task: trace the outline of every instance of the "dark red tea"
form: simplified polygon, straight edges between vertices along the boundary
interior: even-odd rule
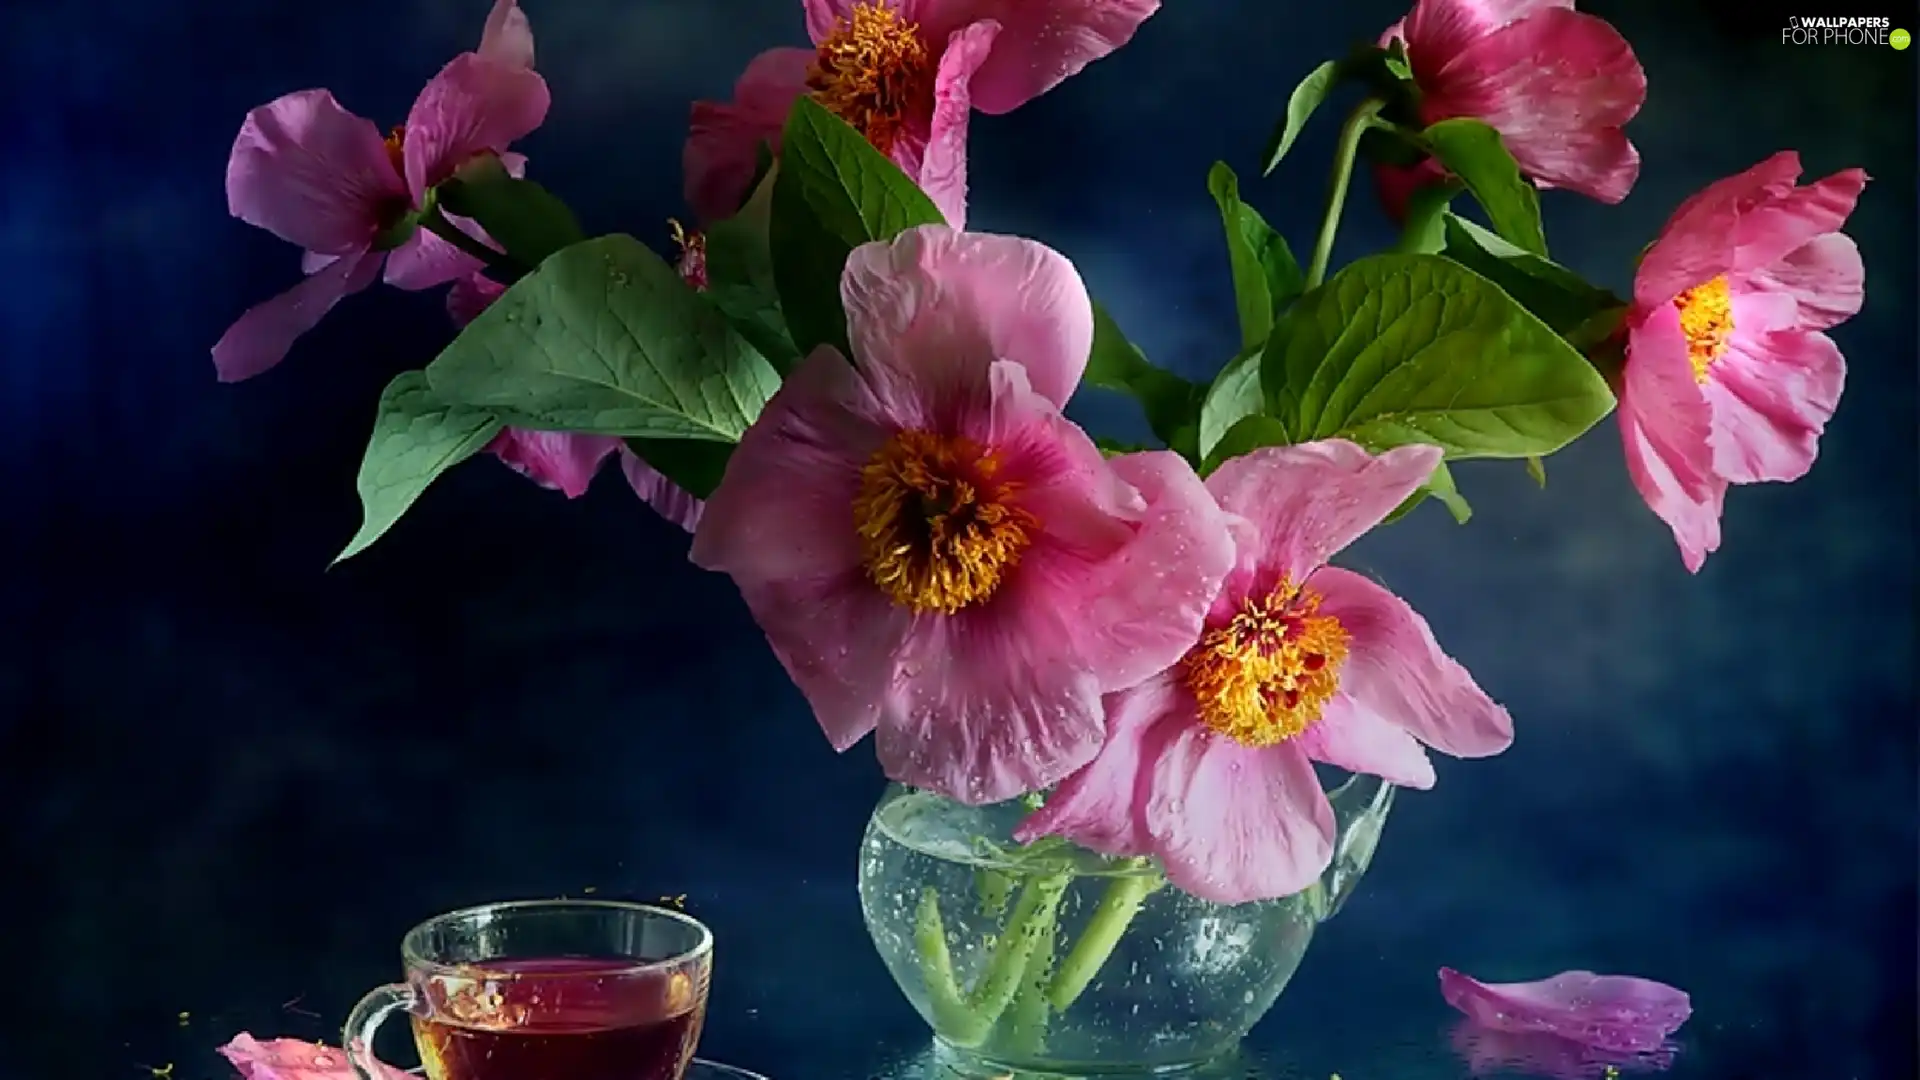
[[[633,975],[631,960],[560,958],[489,962],[469,980],[436,978],[428,989],[434,1017],[413,1020],[416,1043],[430,1080],[678,1080],[694,1052],[704,1017],[707,977],[702,969]]]

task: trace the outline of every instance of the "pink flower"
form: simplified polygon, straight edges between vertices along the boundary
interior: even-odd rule
[[[342,109],[329,91],[317,89],[291,93],[248,113],[233,148],[226,177],[231,214],[302,247],[305,281],[244,313],[213,348],[213,359],[221,381],[241,381],[268,370],[342,298],[369,287],[384,266],[388,283],[415,290],[451,281],[475,268],[475,260],[421,229],[394,247],[388,238],[421,204],[427,190],[477,154],[498,154],[542,123],[550,101],[546,85],[523,61],[532,59],[531,33],[514,0],[498,0],[478,52],[462,53],[440,71],[416,99],[405,124],[383,138],[374,124]]]
[[[1442,455],[1434,446],[1405,446],[1374,456],[1348,441],[1330,440],[1254,451],[1225,463],[1205,481],[1236,529],[1236,562],[1207,617],[1203,633],[1175,665],[1139,687],[1107,699],[1108,741],[1090,766],[1067,779],[1013,834],[1023,843],[1051,833],[1105,854],[1157,856],[1173,885],[1204,899],[1227,904],[1290,895],[1310,885],[1330,863],[1334,839],[1334,814],[1311,765],[1318,761],[1422,789],[1436,780],[1422,744],[1461,758],[1501,753],[1512,741],[1511,720],[1436,643],[1426,622],[1397,597],[1358,573],[1325,565],[1328,558],[1373,527],[1428,477]]]
[[[995,115],[1012,111],[1129,41],[1140,24],[1160,7],[1156,0],[802,0],[813,49],[775,48],[755,57],[737,82],[732,103],[696,102],[684,159],[687,201],[704,220],[731,217],[747,195],[763,141],[778,153],[780,133],[794,101],[807,92],[855,128],[920,184],[955,229],[965,222],[967,125],[971,109]]]
[[[1094,325],[1090,298],[1066,258],[1033,241],[924,226],[853,251],[841,281],[854,359],[821,346],[792,372],[737,448],[694,536],[692,561],[730,575],[835,749],[844,750],[877,728],[877,752],[887,776],[971,804],[998,801],[1049,785],[1091,759],[1104,737],[1100,695],[1135,685],[1171,663],[1191,644],[1233,555],[1224,517],[1188,465],[1172,453],[1148,452],[1107,460],[1060,411],[1088,363]]]
[[[620,437],[571,432],[505,428],[484,448],[509,467],[547,489],[561,491],[567,498],[576,498],[585,493],[602,462],[623,446]]]
[[[1646,75],[1625,39],[1605,20],[1573,10],[1573,0],[1417,0],[1409,16],[1382,35],[1381,44],[1402,38],[1420,96],[1420,119],[1423,125],[1457,117],[1477,118],[1497,130],[1523,172],[1541,186],[1567,188],[1607,203],[1621,202],[1637,179],[1640,156],[1621,128],[1636,115],[1646,97]],[[1404,209],[1404,196],[1395,203],[1390,191],[1439,176],[1437,169],[1394,180],[1403,170],[1380,167],[1381,190],[1396,218]]]
[[[1569,971],[1544,980],[1516,983],[1483,983],[1447,967],[1438,971],[1442,995],[1448,1003],[1482,1027],[1509,1033],[1545,1033],[1603,1051],[1636,1053],[1656,1050],[1691,1016],[1690,996],[1681,990],[1650,980],[1629,976],[1602,976],[1586,971]]]
[[[1796,152],[1784,151],[1733,177],[1712,184],[1680,205],[1642,257],[1627,318],[1627,356],[1618,396],[1618,416],[1629,474],[1651,509],[1671,528],[1688,571],[1696,571],[1719,545],[1721,508],[1728,485],[1792,481],[1808,473],[1817,454],[1819,438],[1842,393],[1846,365],[1835,343],[1823,332],[1856,314],[1864,301],[1864,270],[1856,244],[1840,231],[1869,178],[1860,168],[1844,170],[1809,185],[1795,186],[1802,169]]]
[[[263,1044],[244,1032],[218,1050],[238,1071],[245,1080],[354,1080],[355,1074],[343,1051],[293,1039],[276,1039]],[[415,1080],[408,1072],[380,1063],[381,1080]]]

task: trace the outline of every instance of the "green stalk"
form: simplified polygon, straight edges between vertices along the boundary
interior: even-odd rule
[[[1027,879],[1014,902],[1014,908],[997,939],[987,968],[971,996],[970,1003],[976,1021],[983,1025],[980,1038],[997,1022],[1014,997],[1042,938],[1050,934],[1057,915],[1058,906],[1073,876],[1068,872]]]
[[[1047,991],[1048,999],[1056,1011],[1065,1012],[1088,987],[1109,958],[1148,896],[1166,883],[1157,871],[1149,873],[1133,873],[1118,877],[1109,883],[1080,937],[1056,969]]]
[[[1043,1049],[1050,1012],[1047,991],[1054,965],[1053,960],[1059,926],[1056,918],[1045,923],[1036,941],[1032,958],[1015,996],[1003,1019],[1004,1036],[996,1044],[1001,1051],[1018,1055],[1036,1055]]]
[[[936,889],[929,887],[923,890],[915,921],[914,942],[923,980],[927,990],[937,1030],[970,1031],[974,1025],[972,1011],[963,998],[955,978]]]
[[[1358,106],[1343,125],[1336,150],[1326,210],[1304,281],[1305,288],[1310,290],[1322,284],[1325,278],[1337,229],[1348,191],[1361,137],[1379,123],[1378,114],[1385,104],[1381,99],[1369,98]]]

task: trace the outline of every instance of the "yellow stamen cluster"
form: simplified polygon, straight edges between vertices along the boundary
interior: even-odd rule
[[[1680,292],[1674,302],[1679,310],[1681,327],[1687,343],[1690,362],[1697,382],[1705,384],[1709,368],[1725,351],[1734,329],[1730,290],[1726,275],[1719,275],[1703,284]]]
[[[1265,596],[1248,598],[1229,622],[1208,630],[1180,664],[1185,684],[1195,697],[1200,720],[1216,732],[1248,746],[1268,746],[1298,736],[1317,722],[1339,685],[1338,673],[1348,654],[1350,635],[1334,616],[1316,614],[1321,602],[1318,594],[1284,580]]]
[[[865,136],[881,153],[891,153],[913,111],[930,109],[935,63],[920,35],[919,27],[883,3],[859,3],[820,46],[806,83],[815,99]]]
[[[859,491],[852,506],[867,576],[898,605],[917,613],[951,614],[992,597],[1030,544],[1037,521],[1014,501],[1015,485],[996,479],[999,463],[990,451],[963,437],[948,437],[922,431],[903,431],[893,436],[861,470]]]

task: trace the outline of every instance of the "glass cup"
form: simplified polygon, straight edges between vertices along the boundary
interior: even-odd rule
[[[556,1076],[572,1080],[682,1080],[698,1042],[706,1009],[712,962],[712,935],[705,925],[678,910],[609,901],[561,900],[499,903],[442,914],[408,931],[401,946],[406,982],[377,988],[355,1005],[341,1039],[358,1080],[392,1080],[395,1072],[372,1059],[374,1036],[385,1019],[399,1010],[407,1013],[428,1080],[523,1080]]]

